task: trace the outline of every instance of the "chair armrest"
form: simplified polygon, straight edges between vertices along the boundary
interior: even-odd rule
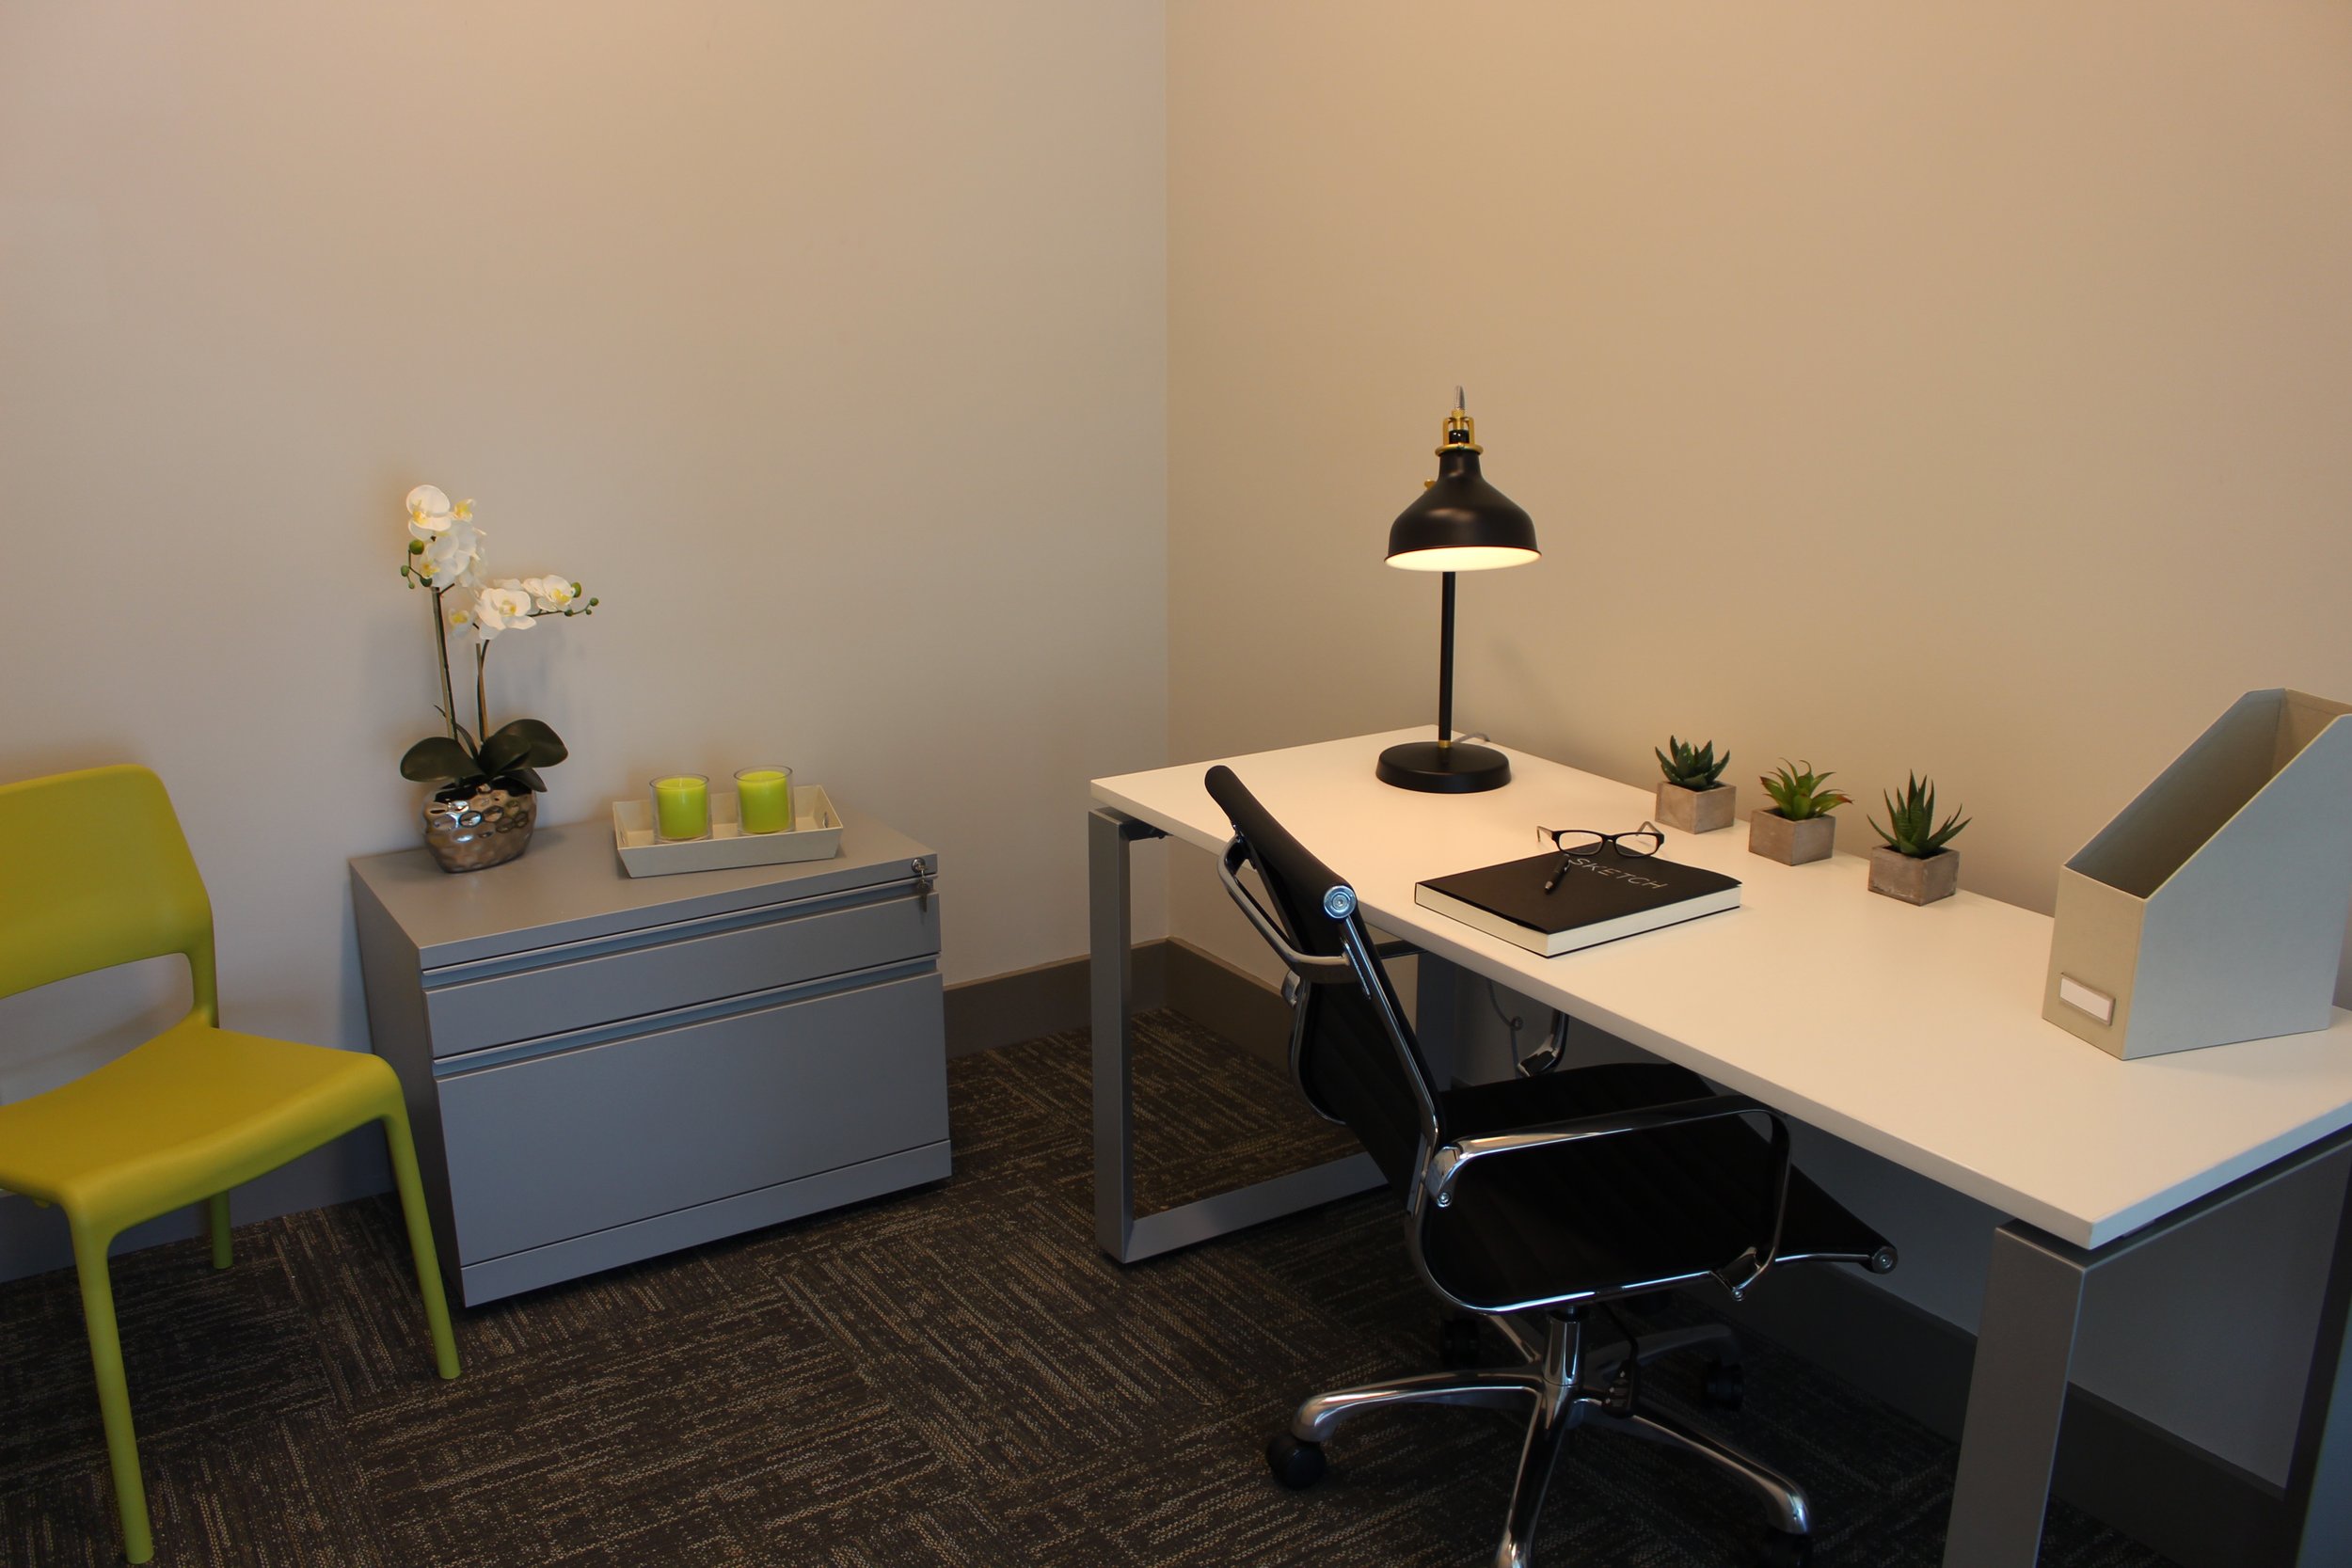
[[[1471,1164],[1489,1158],[1623,1135],[1638,1134],[1732,1117],[1762,1115],[1771,1119],[1773,1200],[1770,1234],[1713,1273],[1737,1301],[1775,1261],[1784,1227],[1790,1174],[1789,1139],[1786,1123],[1778,1113],[1744,1095],[1717,1095],[1622,1112],[1607,1113],[1506,1132],[1454,1139],[1432,1152],[1422,1168],[1422,1192],[1439,1208],[1450,1208],[1458,1178]]]

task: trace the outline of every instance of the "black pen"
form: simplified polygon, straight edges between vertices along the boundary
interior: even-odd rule
[[[1550,895],[1565,878],[1569,863],[1570,857],[1563,853],[1559,865],[1549,879],[1544,883],[1540,891],[1544,895]]]

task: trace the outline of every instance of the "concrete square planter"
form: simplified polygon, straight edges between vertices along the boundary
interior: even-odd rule
[[[1755,813],[1750,819],[1749,851],[1785,864],[1795,865],[1826,859],[1834,852],[1836,818],[1828,815],[1794,821],[1772,807]]]
[[[1906,856],[1883,844],[1869,850],[1869,890],[1916,905],[1924,905],[1947,897],[1957,891],[1959,852],[1946,849],[1922,859]]]
[[[1735,816],[1737,786],[1722,784],[1711,789],[1696,791],[1661,781],[1657,787],[1655,820],[1662,826],[1692,833],[1709,832],[1732,826]]]

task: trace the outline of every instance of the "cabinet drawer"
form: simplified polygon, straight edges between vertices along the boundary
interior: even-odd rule
[[[443,1078],[437,1083],[460,1264],[472,1263],[945,1139],[947,1128],[941,979],[933,973]]]
[[[700,923],[593,943],[547,963],[496,966],[481,978],[436,976],[426,993],[433,1055],[440,1057],[937,953],[939,898],[916,898],[911,890],[814,911]]]

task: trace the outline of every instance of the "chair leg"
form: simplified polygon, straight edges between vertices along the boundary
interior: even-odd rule
[[[1728,1325],[1709,1324],[1642,1335],[1632,1346],[1623,1341],[1601,1347],[1591,1354],[1587,1367],[1597,1376],[1624,1365],[1629,1349],[1637,1349],[1637,1362],[1645,1367],[1664,1357],[1700,1349],[1712,1351],[1716,1358],[1730,1367],[1740,1363],[1741,1352],[1738,1341]]]
[[[1642,1409],[1622,1416],[1596,1409],[1586,1418],[1601,1429],[1643,1439],[1695,1455],[1746,1484],[1764,1500],[1772,1528],[1791,1535],[1810,1534],[1809,1503],[1803,1490],[1780,1474],[1729,1445],[1687,1427],[1671,1417]]]
[[[1718,1358],[1728,1364],[1738,1364],[1741,1357],[1740,1342],[1729,1325],[1714,1323],[1643,1335],[1638,1339],[1639,1363],[1647,1365],[1662,1357],[1702,1348],[1712,1351]]]
[[[107,1254],[112,1237],[91,1235],[76,1225],[72,1233],[87,1336],[127,1561],[135,1564],[148,1562],[153,1556],[152,1536],[139,1465],[113,1299]]]
[[[1540,1402],[1531,1418],[1519,1462],[1504,1529],[1493,1560],[1494,1568],[1528,1568],[1545,1494],[1568,1436],[1581,1413],[1576,1405],[1559,1406]]]
[[[410,1131],[404,1109],[386,1115],[382,1120],[412,1253],[413,1261],[434,1346],[438,1372],[443,1379],[456,1379],[461,1371]]]
[[[1486,1370],[1427,1374],[1314,1395],[1299,1404],[1293,1422],[1292,1434],[1302,1442],[1323,1443],[1342,1421],[1366,1410],[1407,1404],[1453,1404],[1518,1410],[1541,1402],[1540,1380],[1521,1370]]]
[[[229,1193],[224,1192],[212,1196],[207,1201],[207,1219],[211,1246],[213,1267],[216,1270],[227,1270],[232,1261],[231,1225]]]

